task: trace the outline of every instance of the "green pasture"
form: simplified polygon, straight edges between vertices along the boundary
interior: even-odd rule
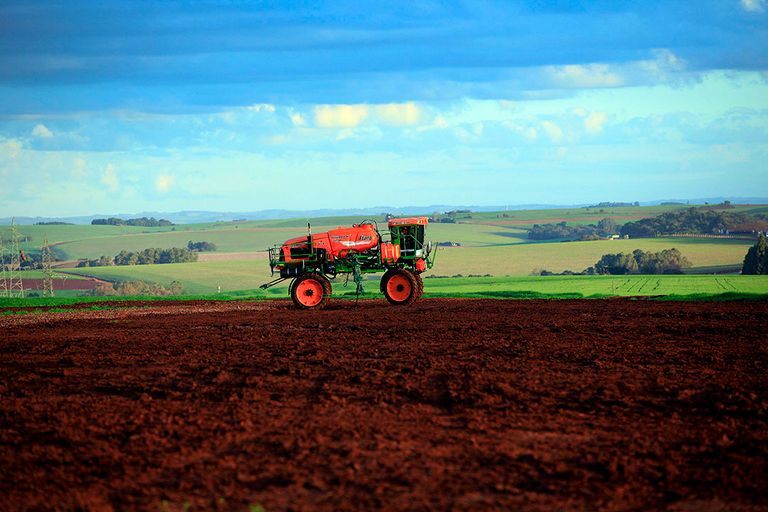
[[[604,254],[611,252],[630,252],[637,248],[655,252],[676,247],[697,266],[690,270],[695,274],[699,268],[705,270],[739,266],[750,243],[742,240],[687,239],[649,239],[527,244],[515,244],[503,246],[440,248],[437,253],[435,267],[424,276],[490,275],[499,278],[505,276],[527,276],[535,269],[556,272],[567,270],[580,271],[592,265]],[[186,293],[202,294],[215,292],[219,286],[225,291],[254,289],[271,278],[267,261],[259,260],[214,261],[178,264],[96,267],[60,271],[82,274],[112,281],[130,281],[139,280],[167,285],[174,281],[182,282]]]
[[[629,276],[545,276],[466,278],[441,278],[425,279],[425,297],[455,296],[524,297],[527,293],[532,296],[559,297],[649,296],[678,296],[715,295],[725,293],[768,294],[768,276],[751,276],[731,275],[725,276],[703,275],[633,275]]]
[[[440,248],[436,257],[436,263],[431,273],[438,275],[451,276],[458,274],[483,274],[519,276],[531,274],[535,270],[547,270],[558,273],[566,270],[581,271],[594,264],[606,253],[631,252],[636,249],[657,252],[665,249],[676,248],[696,267],[708,267],[724,265],[741,265],[748,248],[754,243],[747,240],[722,239],[658,238],[654,239],[605,240],[576,242],[560,242],[528,243],[505,246]]]
[[[58,249],[64,252],[69,259],[96,258],[103,255],[113,256],[122,250],[137,251],[152,247],[162,248],[185,247],[188,241],[206,241],[216,244],[218,252],[244,252],[261,251],[272,245],[281,243],[287,239],[306,235],[306,226],[281,228],[273,227],[255,227],[248,225],[238,224],[229,226],[213,225],[198,229],[192,229],[195,225],[186,226],[182,229],[151,232],[142,232],[143,228],[134,228],[134,232],[124,232],[86,237],[78,240],[66,241],[57,245]],[[526,232],[523,228],[465,224],[431,224],[428,229],[428,238],[436,242],[441,241],[459,242],[464,246],[475,247],[528,242]],[[337,226],[318,226],[313,227],[313,232],[321,232]],[[33,234],[33,240],[25,245],[34,248],[39,248],[38,239]],[[69,230],[69,235],[75,235],[77,230]],[[62,238],[51,239],[49,235],[50,244]]]
[[[559,276],[475,277],[425,278],[425,297],[496,297],[500,298],[533,297],[563,298],[625,296],[701,296],[723,294],[768,294],[768,276],[716,275],[632,275],[628,276]],[[212,296],[216,294],[217,282],[222,288],[223,295],[241,292],[252,298],[287,297],[287,281],[266,291],[258,290],[258,285],[270,279],[268,273],[263,271],[257,261],[243,262],[219,262],[88,269],[88,275],[115,280],[144,280],[167,285],[174,280],[181,281],[187,294]],[[334,296],[354,296],[354,283],[344,287],[344,279],[340,278],[333,281]],[[371,275],[365,285],[367,298],[379,296],[378,287],[379,275]]]
[[[656,206],[622,207],[611,207],[593,208],[581,207],[534,210],[516,210],[462,214],[457,214],[456,219],[461,222],[475,223],[484,222],[516,222],[523,226],[529,226],[535,223],[547,223],[562,222],[582,224],[593,223],[607,217],[616,219],[619,224],[632,220],[656,216],[668,212],[703,205],[660,205]],[[762,205],[735,205],[729,212],[746,212],[757,213],[766,211],[766,207]]]
[[[19,226],[20,234],[30,236],[30,240],[22,243],[22,249],[28,251],[39,250],[45,238],[69,259],[90,258],[113,256],[122,250],[137,251],[151,247],[166,248],[184,246],[189,240],[214,242],[220,252],[260,251],[271,245],[305,233],[307,221],[311,221],[315,233],[341,225],[346,226],[363,221],[365,216],[339,216],[333,217],[205,223],[162,227],[145,227],[90,225],[45,225]],[[572,208],[537,210],[526,210],[462,214],[458,214],[458,223],[430,223],[427,233],[428,239],[439,242],[451,241],[460,243],[465,247],[503,246],[513,244],[529,243],[526,230],[531,224],[566,221],[571,224],[595,223],[601,218],[610,217],[621,223],[688,207],[680,205],[663,206],[604,208]],[[767,207],[759,206],[736,206],[732,211],[762,211]],[[380,218],[375,218],[383,230],[387,224]],[[7,235],[7,226],[0,226],[0,230]]]
[[[70,259],[89,258],[96,258],[102,255],[113,256],[122,250],[137,251],[153,247],[165,249],[173,247],[186,247],[188,241],[206,241],[216,244],[218,252],[237,252],[265,250],[268,246],[302,234],[292,229],[237,229],[233,227],[228,229],[216,229],[177,231],[161,233],[139,234],[97,238],[89,238],[60,245],[59,249],[63,250]]]
[[[16,227],[21,235],[29,236],[30,240],[21,243],[21,248],[26,251],[39,250],[47,237],[49,244],[57,244],[62,242],[86,239],[101,239],[107,237],[119,237],[144,233],[160,233],[172,229],[168,227],[139,227],[95,225],[25,225]],[[9,235],[9,226],[0,226],[0,231],[6,239]]]
[[[580,242],[517,243],[506,245],[474,246],[438,249],[435,267],[425,275],[448,276],[463,275],[526,276],[537,270],[560,272],[567,270],[580,271],[594,264],[604,253],[629,252],[638,249],[656,252],[674,247],[680,250],[693,264],[692,273],[740,265],[751,242],[745,240],[715,239],[666,238],[661,239],[612,240]],[[271,279],[266,259],[213,261],[177,264],[95,267],[60,271],[82,274],[112,281],[128,281],[139,280],[167,285],[174,281],[182,282],[186,293],[202,294],[215,292],[219,286],[225,291],[254,289]]]
[[[271,279],[268,265],[265,260],[237,260],[235,261],[217,261],[169,264],[99,267],[63,270],[68,273],[74,273],[116,282],[129,281],[144,281],[168,286],[173,281],[181,282],[185,293],[196,294],[216,293],[218,285],[224,291],[255,289],[263,283]]]

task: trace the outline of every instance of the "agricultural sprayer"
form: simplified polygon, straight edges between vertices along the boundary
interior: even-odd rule
[[[269,249],[269,263],[273,277],[279,271],[279,277],[261,286],[265,289],[292,278],[289,288],[290,296],[297,307],[304,309],[324,307],[332,293],[331,280],[342,274],[352,276],[357,288],[356,294],[362,293],[363,274],[384,272],[379,287],[390,304],[405,305],[413,303],[423,294],[423,283],[420,274],[433,266],[436,253],[431,242],[425,243],[425,230],[429,220],[425,217],[410,218],[394,218],[387,221],[388,231],[380,231],[377,222],[367,220],[348,228],[339,227],[322,233],[312,234],[309,223],[307,236],[297,237]]]

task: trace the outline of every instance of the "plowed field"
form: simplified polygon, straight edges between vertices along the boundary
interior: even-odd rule
[[[388,306],[384,301],[334,302],[324,311],[296,312],[287,300],[261,303],[123,303],[124,309],[24,314],[0,317],[0,510],[248,510],[259,506],[268,511],[295,510],[768,510],[768,303],[681,303],[621,300],[544,301],[444,300],[425,300],[407,309]]]

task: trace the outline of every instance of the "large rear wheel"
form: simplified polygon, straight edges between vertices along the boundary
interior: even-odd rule
[[[406,305],[411,304],[417,300],[419,296],[419,287],[418,282],[414,273],[408,270],[402,269],[387,271],[382,279],[382,290],[388,302],[394,305]]]
[[[331,294],[331,285],[327,278],[318,273],[309,273],[296,278],[290,287],[291,297],[295,305],[301,309],[321,309],[326,305]]]
[[[414,274],[417,284],[417,301],[422,296],[424,289],[424,284],[420,274]]]

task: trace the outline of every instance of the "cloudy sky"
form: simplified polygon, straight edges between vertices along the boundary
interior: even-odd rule
[[[768,0],[465,1],[207,2],[66,1],[58,2],[1,2],[0,12],[0,215],[70,215],[145,211],[297,209],[361,207],[380,205],[572,203],[722,196],[768,196]]]

